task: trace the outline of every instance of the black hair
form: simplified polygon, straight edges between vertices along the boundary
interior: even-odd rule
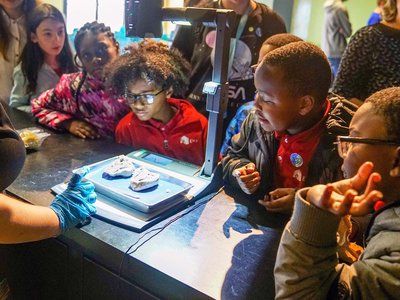
[[[188,87],[190,74],[190,64],[185,60],[177,49],[169,49],[168,46],[161,42],[157,42],[153,40],[145,39],[136,45],[132,45],[125,54],[122,55],[109,65],[108,84],[114,91],[120,95],[124,94],[127,86],[130,82],[134,82],[141,79],[159,88],[166,89],[172,87],[174,95],[183,96]]]
[[[10,41],[12,37],[8,25],[4,19],[1,13],[1,11],[5,11],[4,10],[0,4],[0,53],[4,58],[4,59],[8,61],[8,59],[6,56],[10,42]],[[34,0],[24,0],[22,8],[23,12],[23,14],[27,14],[28,12],[32,11],[35,6],[37,6],[40,1]]]
[[[292,34],[288,33],[279,33],[281,34],[276,34],[271,36],[268,38],[263,42],[262,46],[266,45],[270,45],[276,48],[278,48],[286,45],[293,42],[303,41],[304,40]]]
[[[283,79],[290,94],[294,97],[299,97],[307,95],[313,96],[317,102],[322,104],[326,100],[331,81],[331,69],[327,57],[321,49],[311,43],[303,41],[294,42],[278,48],[265,55],[256,74],[265,71],[266,66],[275,67],[282,71],[284,75]]]
[[[86,34],[90,32],[91,33],[97,35],[100,33],[104,33],[108,37],[111,39],[119,51],[119,44],[114,34],[109,26],[107,26],[103,23],[99,23],[96,21],[92,22],[88,22],[83,25],[78,31],[76,35],[74,40],[74,44],[76,52],[75,59],[76,64],[78,65],[77,58],[80,58],[81,43]],[[75,99],[77,99],[83,84],[86,79],[87,73],[83,67],[83,77],[78,86],[75,95]]]
[[[366,99],[364,103],[371,103],[371,109],[378,115],[382,116],[386,125],[387,139],[396,141],[400,143],[400,87],[393,87],[384,89],[373,94]]]
[[[35,35],[38,27],[44,20],[51,19],[64,24],[64,31],[65,39],[63,47],[57,58],[60,65],[61,73],[71,73],[77,70],[76,66],[74,65],[72,52],[68,40],[65,21],[61,12],[55,7],[49,4],[41,4],[34,8],[32,12],[29,13],[27,21],[28,31],[28,39],[21,56],[21,68],[22,72],[26,78],[28,83],[26,92],[28,93],[36,91],[38,73],[44,62],[45,55],[44,54],[38,43],[31,42],[30,34],[34,33]]]

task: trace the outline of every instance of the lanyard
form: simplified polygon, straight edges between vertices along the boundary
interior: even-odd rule
[[[229,61],[228,70],[228,74],[230,73],[234,58],[237,44],[243,32],[247,22],[249,14],[251,10],[251,2],[249,2],[249,4],[245,12],[241,17],[236,31],[236,35],[234,41],[231,40],[230,46]]]

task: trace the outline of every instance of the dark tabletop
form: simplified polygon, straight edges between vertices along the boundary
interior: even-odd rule
[[[91,223],[80,229],[72,229],[60,239],[70,239],[97,255],[97,259],[107,261],[110,257],[97,253],[97,249],[104,248],[108,250],[104,253],[116,252],[111,265],[127,278],[134,277],[137,283],[150,289],[156,289],[157,294],[170,298],[174,296],[174,291],[167,289],[171,282],[178,281],[197,291],[212,298],[233,299],[274,299],[273,267],[280,236],[288,217],[283,215],[267,213],[255,200],[236,190],[225,188],[214,196],[210,195],[198,200],[193,204],[141,233],[136,233],[94,218]],[[39,150],[28,153],[24,168],[19,177],[6,191],[11,194],[37,205],[48,205],[53,199],[50,188],[69,179],[73,169],[117,155],[132,152],[132,148],[116,144],[111,140],[83,140],[66,133],[57,133],[50,131],[51,135],[44,142]],[[37,126],[27,114],[11,109],[10,116],[17,129],[33,126]],[[134,244],[129,254],[120,268],[120,263],[124,253]],[[156,272],[169,279],[156,283]],[[137,274],[143,269],[142,275]]]

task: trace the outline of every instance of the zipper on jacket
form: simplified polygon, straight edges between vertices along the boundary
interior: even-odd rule
[[[163,142],[164,144],[164,149],[168,149],[169,147],[168,140],[166,139],[165,138]]]

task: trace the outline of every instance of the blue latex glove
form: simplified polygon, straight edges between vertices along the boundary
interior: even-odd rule
[[[96,212],[96,208],[93,204],[96,200],[96,194],[94,191],[94,185],[89,182],[81,182],[82,178],[91,170],[87,167],[81,167],[72,177],[68,185],[66,190],[62,193],[56,196],[52,203],[51,202],[50,207],[57,215],[60,222],[61,233],[64,233],[66,230],[71,228],[84,221],[88,217]]]
[[[225,237],[230,238],[230,231],[229,233],[230,228],[240,233],[247,234],[247,233],[251,233],[253,228],[255,228],[249,221],[249,211],[247,207],[241,204],[235,203],[236,208],[235,210],[228,219],[223,225],[223,232],[225,236]]]

